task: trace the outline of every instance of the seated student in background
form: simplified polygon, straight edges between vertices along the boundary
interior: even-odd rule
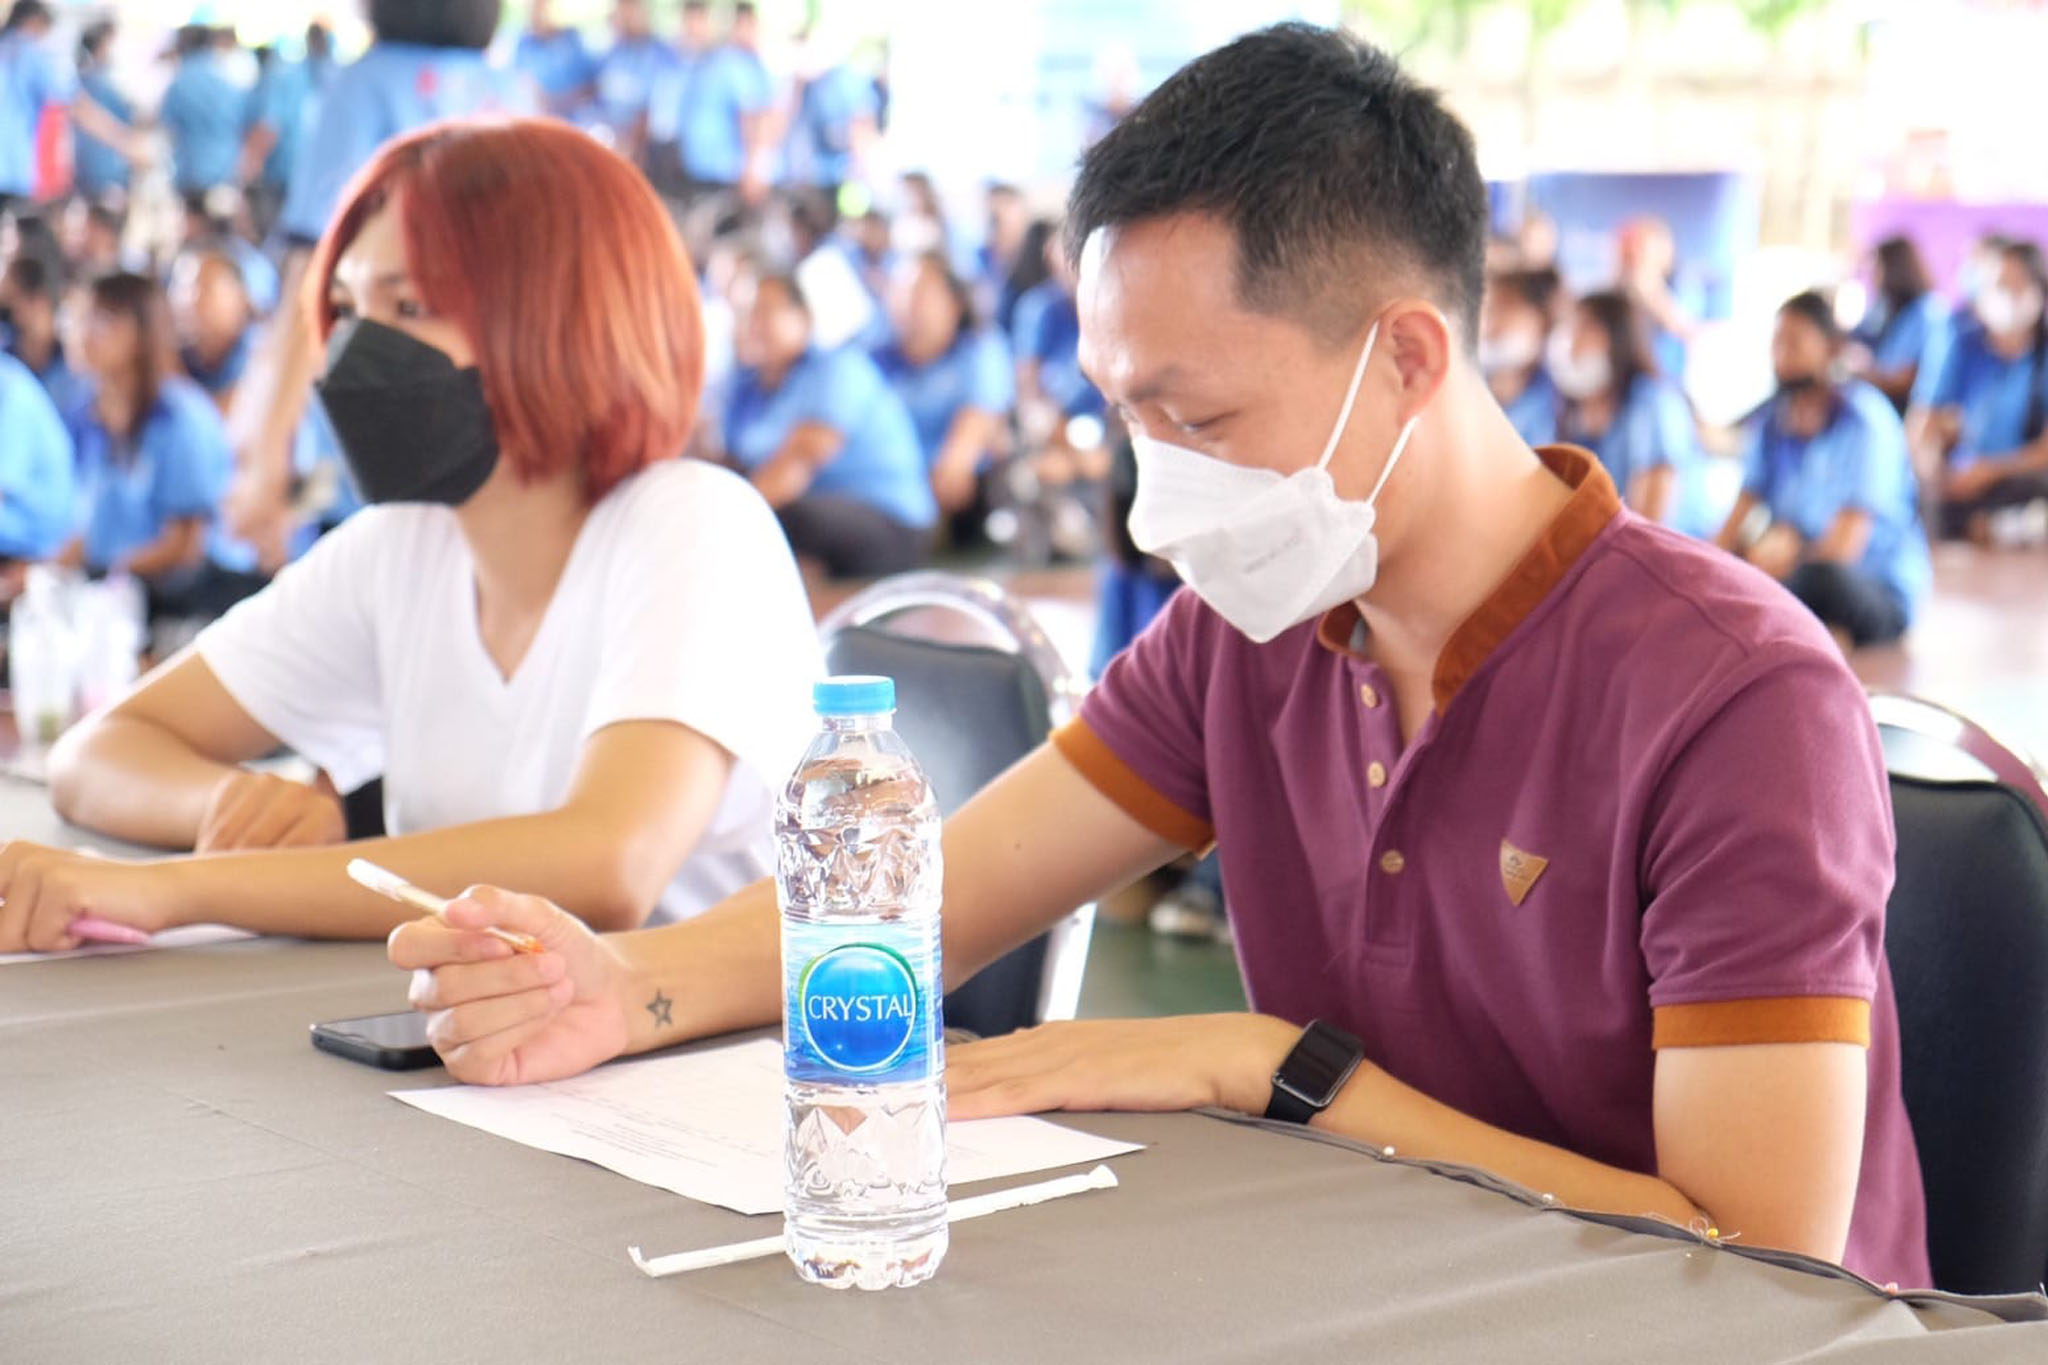
[[[71,436],[47,392],[24,363],[0,353],[0,566],[45,561],[58,553],[74,534],[74,449]]]
[[[1837,384],[1832,376],[1845,344],[1828,299],[1809,291],[1790,299],[1780,308],[1772,346],[1777,392],[1751,419],[1743,493],[1716,541],[1780,581],[1849,647],[1888,643],[1903,634],[1931,583],[1931,568],[1903,426],[1887,398],[1871,385],[1855,380]]]
[[[981,474],[1006,441],[1008,415],[1014,403],[1014,382],[1008,350],[999,335],[978,325],[971,288],[953,269],[942,253],[926,252],[899,275],[890,307],[896,339],[877,356],[883,372],[911,414],[938,509],[948,518],[969,512],[981,498]]]
[[[1088,368],[1130,420],[1140,470],[1131,530],[1191,581],[1090,694],[1078,720],[946,821],[944,966],[955,983],[1101,893],[1215,841],[1252,1013],[1059,1023],[948,1050],[948,1102],[954,1119],[1041,1110],[1176,1110],[1212,1105],[1298,1121],[1407,1158],[1472,1164],[1577,1208],[1646,1216],[1846,1263],[1877,1282],[1928,1283],[1923,1186],[1901,1090],[1897,1015],[1882,939],[1894,851],[1883,757],[1861,688],[1818,622],[1756,573],[1627,513],[1598,463],[1569,448],[1533,452],[1506,421],[1473,362],[1488,198],[1467,130],[1384,54],[1345,33],[1285,24],[1242,37],[1167,80],[1087,155],[1072,197]],[[535,898],[483,891],[391,938],[437,1046],[458,1080],[507,1085],[570,1075],[617,1055],[776,1020],[784,1003],[776,895],[764,882],[691,924],[604,939]],[[489,922],[540,935],[548,952],[519,960],[475,929]]]
[[[76,350],[88,387],[68,418],[76,453],[83,527],[59,558],[96,575],[124,571],[142,582],[153,619],[211,617],[258,587],[250,558],[216,532],[216,510],[231,477],[232,457],[222,417],[207,395],[179,370],[168,306],[158,285],[147,277],[125,273],[100,277],[87,288]]]
[[[1545,366],[1545,345],[1555,323],[1554,311],[1562,285],[1553,269],[1503,271],[1490,277],[1481,313],[1478,361],[1492,392],[1522,439],[1533,446],[1556,442],[1561,397]]]
[[[201,248],[184,251],[171,268],[169,295],[180,360],[186,373],[207,392],[224,415],[228,411],[236,388],[248,366],[255,345],[256,327],[254,312],[240,268],[231,255],[219,249]]]
[[[1014,318],[1014,349],[1017,377],[1017,415],[1024,459],[1019,465],[1033,476],[1018,489],[1037,494],[1055,551],[1072,558],[1091,559],[1099,540],[1094,513],[1110,471],[1112,429],[1104,399],[1080,364],[1081,333],[1075,296],[1076,280],[1057,231],[1046,238],[1047,278],[1019,299]]]
[[[445,895],[483,878],[539,883],[595,925],[619,928],[692,913],[769,871],[771,794],[802,750],[819,651],[799,578],[769,510],[741,480],[704,462],[677,460],[693,415],[700,358],[695,286],[674,228],[639,174],[585,135],[559,122],[444,126],[390,144],[359,181],[313,261],[328,356],[321,394],[364,495],[372,503],[111,708],[66,735],[51,757],[53,799],[66,818],[132,841],[214,855],[144,864],[105,863],[19,843],[0,852],[0,951],[69,947],[72,918],[85,909],[149,931],[196,919],[307,937],[380,938],[407,913],[350,883],[343,866],[359,854]],[[336,795],[381,775],[390,837],[347,847]],[[327,777],[311,787],[242,768],[285,744]]]
[[[1684,395],[1656,369],[1639,311],[1624,292],[1595,293],[1578,300],[1548,346],[1547,369],[1564,400],[1558,425],[1559,438],[1594,451],[1631,510],[1694,536],[1712,532],[1699,504],[1695,470],[1701,456],[1694,419]]]
[[[1933,290],[1929,273],[1915,243],[1909,238],[1895,235],[1878,243],[1872,253],[1872,296],[1866,314],[1853,333],[1853,344],[1844,354],[1850,371],[1879,389],[1902,414],[1906,410],[1924,359],[1947,323],[1948,311],[1940,296]]]
[[[58,327],[58,307],[62,284],[53,266],[33,254],[16,254],[0,275],[0,317],[5,319],[10,336],[6,350],[40,380],[59,412],[68,418],[84,398],[88,382],[73,368]]]
[[[798,558],[833,578],[872,578],[916,568],[928,558],[938,511],[911,414],[870,357],[855,345],[826,350],[813,345],[811,317],[803,293],[791,276],[772,274],[757,280],[734,339],[738,367],[725,402],[724,452],[773,507]]]
[[[1927,410],[1917,425],[1925,440],[1926,463],[1938,489],[1942,535],[1984,537],[1990,514],[2048,497],[2048,363],[2048,271],[2039,248],[2031,243],[2011,243],[1999,251],[1997,271],[1974,298],[1975,327],[1955,326],[1938,366],[1915,400]]]
[[[1681,293],[1675,240],[1668,224],[1653,216],[1642,216],[1625,223],[1616,235],[1620,261],[1620,289],[1637,308],[1648,334],[1649,348],[1659,372],[1678,384],[1684,380],[1691,342],[1697,329],[1698,300],[1689,289]]]

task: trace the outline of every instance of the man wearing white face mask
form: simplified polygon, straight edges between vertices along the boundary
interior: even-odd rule
[[[1474,359],[1487,204],[1469,134],[1384,54],[1342,33],[1289,24],[1245,36],[1168,80],[1089,152],[1071,202],[1084,366],[1131,427],[1140,472],[1130,530],[1191,584],[1106,674],[1075,722],[946,825],[946,970],[956,983],[1083,901],[1216,842],[1253,1014],[1058,1024],[953,1050],[947,1079],[954,1118],[1043,1109],[1170,1109],[1215,1104],[1322,1127],[1405,1155],[1474,1164],[1579,1207],[1711,1223],[1743,1240],[1842,1260],[1877,1280],[1928,1281],[1918,1164],[1899,1091],[1896,1016],[1880,943],[1892,848],[1883,763],[1861,694],[1827,635],[1793,599],[1753,570],[1630,514],[1591,455],[1524,444],[1498,407]],[[679,1039],[773,1021],[780,1006],[775,891],[766,884],[677,929],[601,940],[534,898],[486,891],[393,936],[393,962],[428,973],[413,992],[457,1077],[486,1084],[542,1080]],[[541,935],[549,954],[504,960],[476,928],[490,922]]]
[[[1927,375],[1926,389],[1915,397],[1923,409],[1914,422],[1933,483],[1940,491],[1941,528],[1946,535],[1984,536],[1992,513],[2048,498],[2048,315],[2048,271],[2039,248],[2031,243],[2006,243],[1997,254],[1995,269],[1975,294],[1973,306],[1979,327],[1959,330]]]

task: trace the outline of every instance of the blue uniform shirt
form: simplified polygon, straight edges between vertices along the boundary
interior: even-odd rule
[[[692,179],[709,184],[734,185],[740,180],[746,168],[746,145],[741,120],[765,112],[773,101],[772,83],[760,58],[750,50],[726,44],[698,58],[687,77],[678,84],[679,102],[674,131],[681,144],[683,168]]]
[[[1623,397],[1607,430],[1596,438],[1574,428],[1569,412],[1560,422],[1560,435],[1595,452],[1625,499],[1634,478],[1654,468],[1672,466],[1679,482],[1667,523],[1685,534],[1704,537],[1720,529],[1702,478],[1704,458],[1690,406],[1677,386],[1659,376],[1639,375]]]
[[[1020,298],[1014,319],[1017,360],[1036,362],[1040,391],[1068,417],[1101,416],[1106,404],[1080,367],[1078,353],[1080,330],[1076,303],[1056,279],[1047,279]]]
[[[819,422],[840,432],[845,441],[838,455],[818,471],[811,491],[853,498],[874,506],[902,524],[919,528],[935,525],[938,514],[915,429],[907,409],[867,353],[851,346],[828,351],[812,349],[794,366],[776,391],[765,391],[755,370],[736,372],[724,422],[727,453],[744,469],[756,470],[773,458],[799,426]]]
[[[545,36],[528,31],[519,38],[513,56],[513,68],[535,84],[547,111],[572,120],[581,112],[570,99],[592,85],[596,77],[597,65],[580,33],[570,28],[560,28]]]
[[[159,539],[172,522],[192,518],[211,519],[232,475],[232,456],[223,423],[211,400],[192,382],[176,377],[166,380],[156,404],[124,459],[118,443],[88,404],[71,417],[84,513],[84,557],[88,569],[102,572],[122,568],[130,557]]]
[[[70,102],[75,91],[75,76],[69,65],[59,60],[49,47],[19,32],[0,39],[0,195],[28,197],[36,191],[37,137],[42,111],[49,105]]]
[[[278,58],[267,68],[251,98],[251,123],[268,127],[275,136],[274,144],[259,174],[263,183],[274,187],[289,188],[308,123],[317,109],[319,73],[307,61]]]
[[[54,556],[74,533],[74,460],[72,438],[45,389],[27,367],[10,356],[0,355],[0,556],[20,560],[42,560]]]
[[[620,138],[628,134],[647,111],[653,91],[679,59],[669,45],[653,37],[618,41],[595,65],[595,100],[599,116]]]
[[[118,151],[81,130],[74,130],[74,180],[79,192],[95,197],[129,185],[131,167],[126,158]],[[78,82],[85,93],[117,120],[132,127],[134,120],[134,107],[104,70],[95,68],[82,74]]]
[[[336,206],[342,189],[387,140],[437,120],[475,112],[526,113],[530,105],[519,77],[492,69],[481,52],[384,42],[373,45],[358,61],[337,72],[320,101],[313,131],[296,168],[281,223],[288,236],[303,243],[318,240]]]
[[[1014,369],[1004,341],[992,331],[962,333],[948,351],[927,365],[914,366],[894,343],[884,348],[877,358],[884,374],[911,414],[927,470],[935,463],[951,426],[961,410],[976,409],[1000,416],[1015,406]]]
[[[1520,438],[1532,447],[1555,443],[1558,439],[1561,398],[1545,367],[1539,365],[1520,394],[1501,406]]]
[[[2048,357],[2033,347],[2010,359],[1996,354],[1982,326],[1953,326],[1932,372],[1923,367],[1920,383],[1916,381],[1915,400],[1934,408],[1956,408],[1960,415],[1960,436],[1949,458],[1950,467],[1960,469],[1987,455],[2002,455],[2028,443],[2027,418],[2035,403],[2048,403]]]
[[[1870,349],[1878,370],[1891,371],[1909,364],[1922,364],[1939,331],[1947,325],[1948,313],[1941,298],[1929,290],[1894,313],[1881,298],[1854,332],[1854,338]]]
[[[850,176],[852,168],[852,131],[858,120],[875,118],[878,102],[873,81],[855,67],[840,64],[807,83],[789,135],[788,161],[796,178],[809,185],[825,188],[837,187]]]
[[[158,117],[170,137],[174,186],[182,193],[196,193],[235,182],[250,93],[234,82],[223,59],[209,51],[182,58],[164,94]]]
[[[1749,426],[1744,489],[1767,505],[1774,520],[1792,527],[1809,543],[1823,538],[1844,510],[1861,510],[1871,517],[1870,539],[1857,567],[1892,590],[1909,620],[1931,585],[1931,562],[1920,514],[1917,489],[1901,421],[1888,399],[1872,386],[1854,381],[1838,390],[1836,409],[1827,426],[1813,438],[1797,438],[1783,428],[1781,396],[1768,401]]]

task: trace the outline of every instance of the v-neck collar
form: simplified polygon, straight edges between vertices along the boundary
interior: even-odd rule
[[[563,614],[564,587],[573,579],[585,555],[598,509],[592,506],[586,514],[552,592],[540,622],[519,661],[509,675],[502,672],[482,638],[480,596],[473,549],[457,524],[453,529],[461,572],[452,576],[458,597],[455,619],[462,623],[460,650],[491,698],[507,698],[519,692],[523,680],[532,675],[531,662],[545,651],[562,628],[557,621]],[[451,509],[445,513],[452,520],[455,515]]]

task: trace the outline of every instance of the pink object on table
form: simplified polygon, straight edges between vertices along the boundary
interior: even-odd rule
[[[141,945],[149,942],[151,936],[142,930],[94,915],[83,915],[74,919],[70,926],[70,933],[83,942],[95,942],[128,945]]]

